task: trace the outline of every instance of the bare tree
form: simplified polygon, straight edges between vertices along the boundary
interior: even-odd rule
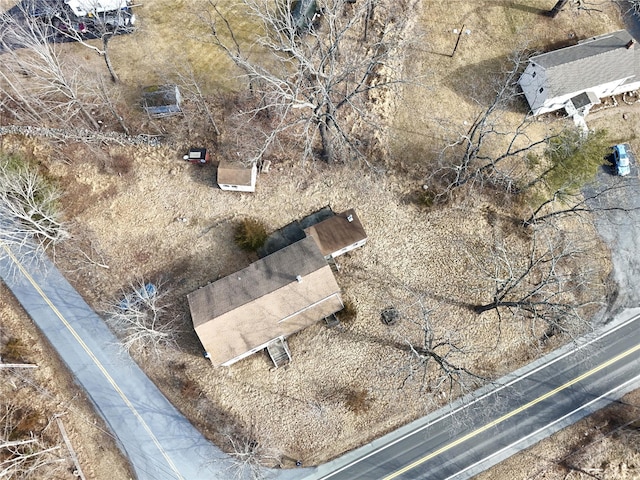
[[[625,182],[616,182],[616,183],[594,191],[588,191],[587,193],[577,192],[569,186],[564,186],[555,191],[552,196],[540,204],[523,223],[526,226],[532,226],[542,222],[548,221],[557,217],[569,215],[579,215],[591,212],[600,212],[613,211],[630,212],[640,209],[636,207],[621,205],[607,205],[607,195],[614,194],[620,190],[630,188],[629,184]]]
[[[164,283],[153,284],[142,281],[138,281],[131,284],[127,291],[119,298],[115,299],[108,304],[104,310],[109,324],[121,337],[123,348],[129,351],[135,350],[141,353],[149,353],[153,355],[159,355],[162,348],[177,348],[177,336],[179,332],[181,316],[168,301],[167,297],[170,291]]]
[[[210,101],[205,94],[202,88],[202,82],[198,77],[189,60],[186,59],[181,62],[181,68],[178,69],[177,75],[179,80],[180,88],[184,100],[194,106],[195,115],[187,115],[190,113],[187,109],[183,107],[183,112],[187,121],[194,119],[198,123],[202,123],[202,118],[206,118],[209,124],[216,136],[220,135],[220,130],[215,119],[213,111],[209,105]]]
[[[467,393],[473,390],[486,381],[486,379],[463,366],[462,360],[467,351],[453,332],[449,331],[438,332],[431,319],[432,312],[425,304],[422,298],[418,297],[413,307],[417,308],[417,313],[405,319],[419,334],[400,334],[406,351],[410,353],[408,372],[401,385],[421,374],[421,386],[431,392],[446,392],[449,398],[459,389],[459,393]]]
[[[359,156],[373,140],[372,131],[377,120],[370,102],[372,96],[378,96],[401,80],[391,64],[390,54],[398,44],[399,33],[403,28],[406,11],[386,11],[374,1],[353,3],[346,0],[327,0],[318,11],[315,1],[300,2],[302,13],[294,13],[293,0],[273,3],[266,0],[242,0],[249,14],[261,24],[255,31],[265,33],[254,40],[260,52],[269,54],[256,57],[254,51],[242,51],[240,43],[234,34],[232,22],[213,2],[210,24],[213,41],[234,61],[248,82],[257,102],[247,113],[253,119],[268,117],[270,125],[263,134],[263,141],[250,161],[259,160],[284,132],[289,132],[303,148],[303,158],[313,158],[316,147],[324,160],[345,160]]]
[[[555,18],[568,2],[570,0],[558,0],[554,6],[548,13],[549,17]]]
[[[473,309],[480,314],[494,310],[499,316],[503,310],[509,311],[514,318],[530,319],[532,329],[535,335],[535,327],[540,323],[545,329],[543,334],[545,338],[561,333],[574,335],[585,330],[589,324],[583,312],[589,307],[601,305],[601,299],[596,296],[604,291],[595,279],[597,272],[589,267],[590,263],[584,261],[585,255],[564,233],[552,228],[533,230],[529,249],[524,255],[517,249],[511,249],[502,242],[497,242],[492,249],[490,264],[484,268],[493,285],[491,302],[473,305]]]
[[[628,5],[629,11],[630,12],[637,15],[640,14],[640,0],[624,0],[624,4]]]
[[[29,424],[32,413],[26,412],[9,403],[0,405],[0,479],[8,479],[23,480],[55,477],[55,473],[61,473],[67,464],[67,459],[61,453],[61,445],[49,442],[43,437],[41,429],[35,430]]]
[[[60,37],[77,42],[101,56],[104,60],[112,81],[117,84],[119,78],[111,62],[109,54],[109,42],[114,36],[133,32],[134,17],[127,6],[109,11],[105,11],[98,0],[83,1],[83,8],[88,9],[89,15],[78,18],[67,4],[62,4],[52,13],[42,19],[51,25],[55,34]],[[92,40],[100,40],[101,47],[97,46]]]
[[[263,480],[267,477],[268,467],[279,464],[280,458],[270,446],[259,443],[256,439],[255,431],[252,425],[247,431],[236,435],[228,433],[225,436],[229,449],[228,454],[231,460],[231,464],[227,470],[232,479],[237,480]]]
[[[35,169],[24,164],[19,159],[11,158],[0,158],[0,242],[11,249],[14,255],[18,255],[21,261],[28,261],[29,257],[41,255],[48,249],[60,243],[70,236],[66,225],[63,220],[59,200],[62,193],[50,183],[45,180]],[[2,250],[0,256],[6,251]]]
[[[498,186],[505,191],[512,192],[517,190],[518,173],[527,170],[522,168],[528,154],[537,148],[546,146],[553,133],[540,138],[531,137],[530,132],[533,119],[528,113],[523,115],[518,124],[514,125],[505,119],[505,115],[521,97],[516,83],[529,56],[522,50],[518,50],[510,58],[508,68],[495,83],[495,94],[489,104],[483,107],[483,101],[475,100],[480,108],[476,117],[466,132],[461,133],[452,141],[447,144],[440,154],[439,167],[430,177],[442,186],[439,196],[450,195],[452,191],[465,185],[486,184]]]
[[[77,118],[94,129],[98,129],[99,125],[91,113],[91,106],[95,105],[98,98],[89,86],[88,78],[92,76],[87,72],[80,72],[80,65],[66,63],[60,51],[60,44],[51,41],[55,34],[53,25],[33,17],[26,4],[21,4],[14,9],[0,13],[0,49],[3,67],[0,71],[0,105],[17,123],[56,126],[63,125],[72,126]]]

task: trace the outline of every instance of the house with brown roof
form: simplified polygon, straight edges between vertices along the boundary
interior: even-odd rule
[[[255,190],[257,175],[257,167],[255,163],[248,167],[238,163],[222,160],[219,164],[217,170],[217,183],[222,190],[249,192],[254,192]]]
[[[307,236],[314,239],[324,257],[328,259],[335,258],[356,248],[363,246],[367,240],[367,235],[354,209],[350,209],[346,211],[329,217],[303,230]]]
[[[271,347],[277,347],[288,356],[288,350],[284,341],[289,336],[334,314],[343,308],[340,290],[330,267],[313,238],[307,237],[265,257],[237,272],[196,290],[187,296],[195,330],[212,363],[217,366],[228,366],[254,353],[267,348],[277,366]]]
[[[625,29],[584,40],[575,45],[531,57],[528,65],[518,81],[530,106],[533,116],[565,108],[569,115],[579,114],[584,116],[594,104],[600,103],[600,99],[640,89],[640,52],[635,40]]]

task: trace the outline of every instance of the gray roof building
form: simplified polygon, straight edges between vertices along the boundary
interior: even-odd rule
[[[636,90],[640,87],[640,54],[633,38],[625,29],[584,40],[576,45],[531,57],[528,66],[519,81],[534,115],[564,108],[568,100],[582,93],[591,92],[595,99]]]

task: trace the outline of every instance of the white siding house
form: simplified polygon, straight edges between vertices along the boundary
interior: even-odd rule
[[[640,55],[639,48],[631,35],[625,29],[615,32],[588,39],[575,45],[532,57],[527,67],[518,81],[534,115],[538,115],[571,106],[571,100],[585,92],[591,103],[581,106],[585,115],[593,104],[593,100],[636,90],[640,88]]]

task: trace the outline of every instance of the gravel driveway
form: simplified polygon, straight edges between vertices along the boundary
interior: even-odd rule
[[[634,157],[631,157],[631,174],[626,177],[619,177],[614,174],[614,168],[610,165],[603,165],[599,170],[595,184],[585,190],[585,194],[590,197],[599,192],[605,192],[588,202],[590,207],[594,210],[595,223],[599,233],[611,250],[611,255],[613,266],[612,278],[617,284],[609,300],[609,306],[605,315],[605,320],[624,308],[637,307],[640,303],[640,256],[638,252],[638,246],[640,242],[640,181],[638,177],[638,166]],[[607,210],[613,208],[617,210]]]

